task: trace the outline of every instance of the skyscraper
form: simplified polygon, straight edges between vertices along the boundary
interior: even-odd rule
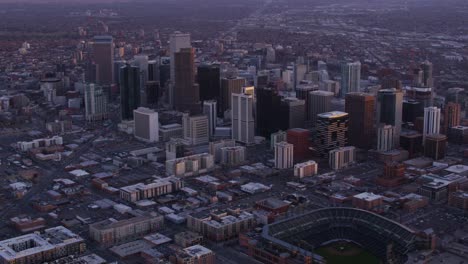
[[[231,106],[232,104],[232,138],[237,141],[247,144],[251,144],[254,143],[254,129],[255,123],[253,113],[253,96],[251,95],[233,93],[231,97],[232,99]]]
[[[208,117],[204,115],[188,116],[190,114],[184,113],[182,118],[183,130],[184,138],[189,141],[190,144],[193,145],[205,144],[209,142],[209,126]]]
[[[203,114],[204,114],[208,117],[209,125],[209,134],[211,138],[214,134],[216,128],[217,116],[217,102],[218,101],[214,100],[203,101]]]
[[[147,81],[145,86],[146,104],[149,105],[155,105],[158,103],[160,95],[161,90],[159,81]]]
[[[280,106],[280,113],[278,117],[272,116],[272,119],[279,118],[280,124],[279,129],[286,130],[292,128],[299,128],[304,127],[305,115],[305,100],[300,100],[296,98],[288,97],[290,98],[282,98]],[[271,111],[270,114],[271,116]]]
[[[331,109],[331,101],[334,95],[332,92],[324,91],[313,91],[308,94],[309,100],[309,108],[308,110],[311,123],[311,124],[315,126],[318,114],[329,112]]]
[[[425,139],[427,135],[435,134],[439,134],[440,132],[440,124],[441,112],[440,108],[434,107],[427,107],[425,108],[424,109],[424,116],[423,137],[423,144],[425,143]]]
[[[283,141],[283,142],[276,143],[275,148],[275,168],[282,169],[288,169],[293,167],[293,153],[294,145],[288,143]]]
[[[399,146],[399,139],[401,131],[402,121],[402,116],[403,94],[401,91],[394,89],[383,89],[378,91],[377,100],[377,125],[382,124],[390,125],[395,127],[395,141],[394,139],[395,146]]]
[[[204,101],[207,100],[215,100],[213,99],[219,100],[220,96],[220,70],[219,65],[211,64],[206,64],[198,66],[197,75],[197,81],[199,85],[200,93],[200,100]]]
[[[393,126],[389,125],[383,125],[383,124],[378,127],[377,132],[377,151],[382,152],[389,151],[395,149],[395,141],[394,143],[395,137],[395,129]]]
[[[448,133],[450,128],[461,125],[460,124],[461,114],[461,108],[460,104],[452,102],[450,102],[445,106],[444,113],[444,133]]]
[[[447,150],[447,138],[445,135],[437,134],[430,134],[432,135],[427,135],[424,144],[424,156],[429,157],[435,160],[443,159],[445,157]]]
[[[426,60],[421,64],[422,74],[422,84],[424,87],[428,87],[432,88],[433,86],[433,64],[430,62]]]
[[[268,137],[274,132],[278,131],[280,128],[280,114],[281,96],[274,90],[270,88],[258,88],[256,94],[256,114],[257,134],[264,137]]]
[[[348,113],[337,111],[322,113],[318,115],[316,127],[315,148],[318,153],[321,157],[327,157],[330,151],[334,149],[346,146],[348,142],[348,120],[349,118]]]
[[[100,84],[112,84],[114,75],[114,62],[113,64],[114,54],[113,40],[112,36],[95,36],[93,42],[93,61],[97,64],[99,69],[97,73],[98,75],[96,79],[98,80]]]
[[[84,92],[85,110],[85,116],[87,121],[97,121],[105,119],[108,115],[107,102],[107,97],[103,91],[102,87],[95,84],[86,84]]]
[[[360,90],[361,65],[362,64],[358,61],[356,62],[350,63],[346,63],[342,64],[341,69],[341,97],[344,98],[347,93],[350,92],[359,92]]]
[[[375,97],[369,94],[356,92],[348,93],[345,98],[345,112],[349,113],[348,136],[350,145],[364,149],[370,149],[372,146],[372,139],[375,135],[374,131],[375,101]]]
[[[221,79],[221,91],[220,95],[221,97],[219,109],[221,116],[226,110],[231,109],[231,95],[234,93],[241,93],[242,91],[242,87],[246,85],[246,80],[243,78],[237,78],[233,77],[235,78],[225,78]]]
[[[140,98],[140,72],[138,67],[127,64],[120,68],[120,89],[121,111],[121,116],[122,120],[128,120],[133,119],[133,110],[137,109],[141,105]]]
[[[169,95],[169,104],[174,107],[174,95],[175,73],[175,54],[184,48],[190,48],[191,46],[190,34],[186,34],[177,31],[170,35],[170,40],[169,38],[170,44],[170,78],[172,81],[172,85],[170,85],[168,93]]]
[[[149,62],[148,60],[148,68],[147,81],[159,81],[159,65],[158,61],[154,60],[150,60]]]
[[[159,124],[158,113],[153,110],[144,107],[140,107],[134,110],[133,109],[134,121],[134,136],[138,139],[148,142],[155,142],[159,141]]]
[[[195,82],[195,50],[192,48],[183,48],[174,54],[174,67],[175,65],[173,100],[175,109],[179,111],[189,111],[193,114],[200,113],[201,107],[199,103],[199,86]]]
[[[287,132],[287,136],[286,138],[287,142],[294,145],[294,158],[297,160],[302,160],[308,157],[310,152],[309,148],[310,146],[309,138],[310,136],[310,131],[306,129],[300,128],[292,128],[294,129],[289,129]]]

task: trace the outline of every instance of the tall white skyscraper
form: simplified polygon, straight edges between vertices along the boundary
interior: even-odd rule
[[[191,41],[190,34],[184,33],[183,33],[176,31],[170,35],[170,60],[171,58],[170,67],[170,72],[171,84],[169,90],[169,102],[172,107],[174,104],[174,97],[175,65],[175,53],[179,52],[181,49],[186,48],[190,48],[191,46]]]
[[[203,101],[203,115],[204,113],[207,117],[208,115],[209,127],[209,134],[211,138],[214,134],[216,126],[217,116],[217,102],[218,101],[214,100]]]
[[[107,103],[107,99],[106,95],[103,90],[102,87],[95,84],[86,84],[84,91],[85,111],[85,116],[87,121],[98,121],[107,118],[108,114]]]
[[[159,122],[158,113],[148,108],[142,107],[133,110],[134,122],[134,134],[135,138],[148,142],[155,142],[159,141]]]
[[[441,112],[440,108],[434,107],[428,107],[424,108],[424,117],[423,138],[423,145],[424,143],[427,135],[435,134],[439,134],[440,132],[440,124]]]
[[[361,67],[361,63],[358,61],[356,62],[350,63],[346,63],[342,64],[341,69],[341,97],[344,98],[347,93],[352,92],[359,92],[360,90]]]
[[[231,96],[232,118],[232,139],[246,144],[250,144],[254,143],[254,134],[255,122],[253,112],[253,96],[245,94],[233,93]]]
[[[377,151],[383,152],[392,150],[396,147],[395,144],[395,127],[390,125],[383,125],[382,123],[382,125],[378,127],[377,138]]]
[[[285,169],[292,168],[293,166],[293,157],[294,145],[283,141],[275,144],[275,168],[281,169]]]

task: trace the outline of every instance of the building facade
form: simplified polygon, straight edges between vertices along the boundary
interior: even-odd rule
[[[331,150],[342,147],[346,146],[348,143],[348,121],[349,117],[347,113],[338,111],[329,112],[320,114],[319,113],[316,127],[315,148],[318,154],[322,157],[326,157]]]

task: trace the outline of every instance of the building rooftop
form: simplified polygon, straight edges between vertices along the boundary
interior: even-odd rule
[[[317,115],[318,117],[325,118],[338,118],[346,116],[348,116],[348,113],[339,111],[333,111],[329,112],[323,113]]]
[[[365,193],[361,193],[354,196],[354,198],[360,199],[368,201],[372,201],[377,200],[383,198],[381,197],[383,196],[368,192],[363,192]]]
[[[200,245],[193,245],[195,246],[188,247],[182,250],[184,251],[184,252],[193,257],[197,257],[198,258],[204,255],[211,254],[212,252],[211,250]]]
[[[82,242],[83,239],[66,228],[62,226],[57,226],[57,227],[46,229],[43,234],[33,233],[1,241],[0,242],[0,257],[10,262],[16,259],[30,255],[53,250],[54,248],[63,247],[69,244]]]

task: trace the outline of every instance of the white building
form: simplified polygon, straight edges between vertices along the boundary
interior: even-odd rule
[[[283,141],[287,141],[287,132],[285,131],[281,131],[281,130],[277,132],[271,134],[270,139],[270,148],[273,149],[275,148],[276,143],[283,142]]]
[[[349,147],[344,147],[336,149],[333,150],[329,152],[329,164],[331,169],[335,170],[339,170],[348,166],[354,163],[355,161],[355,147],[351,146],[347,146]]]
[[[205,115],[189,116],[189,114],[185,113],[182,118],[183,134],[185,139],[192,145],[207,144],[209,141],[209,121],[207,116]]]
[[[98,86],[94,84],[86,84],[84,88],[85,115],[87,121],[97,121],[102,120],[108,117],[108,113],[107,98],[101,86]]]
[[[361,67],[361,63],[359,62],[354,62],[352,63],[348,63],[342,64],[341,69],[341,96],[343,99],[345,95],[350,92],[360,92],[360,87]]]
[[[424,143],[427,135],[436,134],[440,134],[440,124],[441,112],[440,108],[434,107],[427,107],[425,108],[424,109],[424,117],[423,138],[423,145]]]
[[[54,136],[50,138],[48,138],[36,139],[28,142],[22,141],[17,143],[17,146],[20,150],[25,152],[31,149],[43,147],[47,147],[55,145],[63,145],[63,138],[59,136]]]
[[[308,177],[315,175],[318,173],[318,165],[315,161],[311,160],[306,162],[295,164],[294,167],[294,176],[299,178]]]
[[[395,139],[395,127],[390,125],[382,125],[378,127],[377,136],[377,151],[382,152],[384,152],[392,150],[396,147],[394,139]]]
[[[293,166],[293,155],[294,145],[290,144],[286,142],[280,142],[275,145],[275,168],[281,169],[285,169],[292,168]]]
[[[233,93],[231,97],[232,115],[232,138],[237,141],[247,144],[254,144],[254,132],[255,124],[253,112],[253,96],[245,94],[239,94]]]
[[[139,107],[133,111],[134,121],[134,134],[135,138],[148,142],[155,142],[159,141],[159,124],[158,113],[153,110],[143,107]]]

